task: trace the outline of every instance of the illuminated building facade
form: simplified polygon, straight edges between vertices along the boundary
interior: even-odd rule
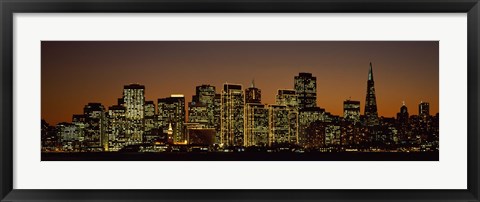
[[[418,111],[419,116],[424,117],[429,117],[430,115],[430,104],[428,102],[424,102],[422,101],[419,105],[419,113]]]
[[[135,84],[131,84],[129,85],[125,85],[123,91],[123,105],[125,108],[125,117],[127,121],[126,125],[127,145],[138,144],[142,143],[144,130],[144,120],[145,88],[143,85]]]
[[[225,146],[244,146],[244,94],[241,85],[237,84],[224,84],[224,87],[222,91],[221,106],[221,136],[220,142]]]
[[[298,140],[299,144],[303,146],[303,145],[307,144],[308,137],[307,136],[307,129],[313,122],[318,121],[325,121],[325,110],[321,108],[317,107],[312,107],[314,108],[308,108],[300,109],[298,118],[299,122],[298,127],[299,127],[298,131]]]
[[[271,144],[276,143],[290,143],[290,140],[296,137],[291,137],[290,130],[289,109],[284,105],[270,105],[268,106],[269,112],[269,135]],[[294,135],[293,133],[292,136]]]
[[[126,110],[124,106],[120,105],[117,105],[109,107],[107,114],[108,125],[107,130],[109,142],[109,151],[117,151],[127,145],[128,140],[126,132],[127,121],[125,116],[126,112]]]
[[[343,116],[345,120],[350,121],[356,123],[360,121],[360,101],[346,100],[345,102],[344,100],[343,107],[344,114]]]
[[[198,102],[189,102],[188,107],[188,122],[191,123],[197,123],[201,124],[205,126],[212,126],[209,124],[211,119],[213,119],[213,113],[211,114],[212,116],[210,117],[209,118],[208,107],[206,104]]]
[[[71,123],[60,123],[56,126],[59,136],[59,141],[61,145],[62,149],[62,151],[73,152],[79,152],[82,150],[84,138],[84,130],[78,125]]]
[[[253,80],[249,88],[245,89],[245,103],[261,103],[261,90],[255,87],[255,84]]]
[[[305,108],[316,107],[317,106],[316,102],[317,96],[316,77],[312,76],[312,74],[310,73],[299,73],[299,75],[294,77],[294,88],[298,96],[298,100],[299,108],[301,109]]]
[[[85,135],[84,142],[85,140],[85,145],[88,151],[104,151],[108,150],[108,136],[105,131],[106,127],[105,110],[104,106],[99,103],[88,103],[84,108],[85,132],[84,130]]]
[[[289,137],[290,143],[294,144],[298,144],[298,137],[299,121],[298,106],[299,108],[298,101],[298,95],[297,95],[295,90],[281,89],[280,88],[277,92],[276,99],[276,105],[282,105],[286,106],[288,110],[289,128]]]
[[[158,127],[156,114],[155,105],[153,101],[145,101],[144,108],[144,127],[143,142],[146,143],[153,143],[155,139],[156,139],[158,135],[156,132]]]
[[[161,129],[165,131],[168,130],[169,125],[171,124],[173,132],[173,142],[176,144],[184,143],[187,140],[184,133],[183,127],[186,119],[185,100],[184,95],[174,94],[169,97],[165,98],[158,99],[158,117],[160,124]]]
[[[280,88],[277,92],[276,99],[276,104],[279,105],[284,105],[292,109],[297,110],[298,110],[299,103],[298,102],[298,95],[297,95],[295,90],[281,89]]]
[[[374,83],[373,70],[372,63],[370,63],[370,67],[368,75],[367,86],[367,90],[364,115],[365,115],[365,122],[367,126],[371,127],[379,124],[378,116],[376,99]]]
[[[245,138],[246,146],[267,146],[269,142],[269,113],[268,109],[264,104],[254,103],[247,103],[245,106]]]

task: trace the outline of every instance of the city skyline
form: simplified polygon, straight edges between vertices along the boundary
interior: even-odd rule
[[[335,115],[343,116],[343,101],[348,99],[360,101],[360,112],[364,114],[367,72],[371,61],[375,72],[376,96],[379,116],[394,117],[404,102],[413,109],[422,101],[428,101],[430,105],[430,114],[438,114],[438,42],[42,42],[42,118],[52,124],[71,121],[72,115],[81,113],[83,106],[91,102],[98,102],[106,107],[115,105],[121,91],[117,84],[123,85],[131,83],[138,83],[146,86],[145,93],[145,100],[155,101],[159,98],[168,97],[172,94],[185,94],[185,103],[189,103],[197,85],[208,84],[220,89],[225,82],[242,84],[245,90],[254,79],[255,86],[262,90],[262,103],[274,105],[277,89],[293,89],[293,78],[300,72],[311,72],[317,79],[317,94],[316,105]],[[385,53],[379,54],[385,57],[361,58],[350,53],[362,48],[375,50],[370,55],[390,49],[400,56],[392,61],[403,64],[410,59],[404,69],[385,61],[394,57]],[[317,46],[330,48],[337,46],[341,47],[331,51],[328,55],[339,57],[343,51],[344,60],[336,59],[317,61],[315,54],[322,55]],[[274,51],[282,47],[295,47],[299,53],[283,58],[285,51],[275,57]],[[234,57],[237,65],[224,66],[226,70],[219,70],[217,66],[211,71],[213,62],[205,60],[214,58],[222,65]],[[154,55],[124,55],[131,52],[154,52]],[[160,62],[155,59],[161,52],[171,57]],[[255,52],[246,55],[243,60],[239,60],[238,53],[245,53],[251,51]],[[199,57],[208,52],[214,56]],[[416,110],[409,110],[411,115],[418,114]],[[177,55],[183,52],[191,57]],[[295,61],[307,61],[294,65]],[[182,65],[173,65],[174,60]],[[165,47],[159,51],[154,49],[159,47]],[[235,48],[240,50],[234,51],[227,51]],[[223,51],[231,54],[219,54]],[[280,66],[274,64],[286,62]],[[112,68],[115,63],[119,68]],[[197,82],[191,77],[198,77]],[[141,64],[149,67],[143,69]],[[80,56],[80,51],[86,55]],[[258,59],[260,54],[264,59]],[[292,57],[298,57],[291,62]],[[307,68],[306,63],[311,63]],[[187,79],[182,79],[182,74]],[[198,50],[204,50],[201,54]]]

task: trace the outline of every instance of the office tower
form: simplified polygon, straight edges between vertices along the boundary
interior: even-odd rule
[[[419,113],[418,111],[419,116],[424,117],[429,117],[430,115],[429,107],[429,103],[427,102],[420,101],[422,102],[419,105]]]
[[[429,104],[430,103],[421,101],[418,107],[419,109],[418,115],[419,117],[419,125],[417,133],[417,140],[421,143],[425,143],[432,135],[431,128],[432,124],[432,120],[430,116],[429,105]]]
[[[203,105],[206,109],[204,117],[200,118],[206,120],[205,126],[209,128],[214,128],[215,126],[215,106],[216,102],[215,98],[216,92],[216,88],[213,86],[204,84],[196,87],[196,93],[192,98],[192,103],[196,103],[192,105],[200,107],[199,106]]]
[[[245,106],[245,138],[246,146],[267,146],[269,142],[268,140],[269,130],[269,113],[268,109],[265,105],[257,103],[247,103]]]
[[[403,103],[400,109],[399,113],[397,113],[397,122],[398,122],[402,125],[408,125],[408,121],[409,117],[408,109],[404,102]]]
[[[307,108],[301,109],[299,110],[298,119],[298,141],[301,146],[304,146],[307,142],[307,129],[313,122],[317,121],[321,121],[321,122],[325,121],[326,115],[325,110],[321,108],[317,107],[313,107],[315,108]]]
[[[205,127],[209,125],[210,125],[209,122],[210,121],[208,111],[209,113],[208,108],[206,104],[199,102],[189,102],[188,107],[188,122],[191,123],[196,123],[201,124]],[[212,112],[212,117],[211,117],[213,120],[213,114]]]
[[[280,88],[277,92],[276,99],[276,104],[279,105],[284,105],[292,109],[297,110],[298,110],[299,103],[298,102],[298,95],[297,95],[295,90],[281,89]]]
[[[317,90],[316,87],[316,77],[312,76],[312,74],[310,73],[299,73],[299,75],[294,77],[294,88],[298,96],[299,107],[300,109],[312,107],[316,107]]]
[[[214,120],[213,124],[216,132],[215,141],[216,144],[220,144],[221,142],[221,119],[222,101],[222,95],[220,94],[215,94],[214,98],[213,111]]]
[[[126,146],[128,142],[128,139],[126,133],[127,122],[126,119],[126,110],[124,106],[120,105],[115,105],[110,107],[109,108],[107,114],[108,125],[107,130],[109,142],[109,151],[117,151]]]
[[[156,130],[158,127],[156,113],[154,101],[145,101],[144,108],[144,127],[143,142],[146,143],[152,143],[157,139],[158,135],[157,130]]]
[[[235,84],[224,84],[224,87],[222,91],[221,104],[221,136],[220,142],[225,146],[244,146],[244,94],[241,85]]]
[[[144,120],[145,88],[143,85],[135,84],[131,84],[129,85],[125,85],[123,91],[123,106],[125,107],[126,129],[126,135],[128,140],[127,145],[140,144],[143,142],[144,124],[143,122]]]
[[[85,129],[84,133],[85,137],[84,139],[86,147],[88,151],[108,151],[108,136],[105,131],[106,126],[105,115],[105,111],[104,106],[99,103],[88,103],[84,108],[84,113]]]
[[[295,90],[281,89],[280,88],[277,92],[276,99],[276,104],[278,105],[282,105],[286,106],[289,112],[289,131],[290,143],[294,144],[298,144],[298,105],[298,95],[297,95]]]
[[[329,123],[331,124],[327,124],[325,128],[325,146],[336,146],[341,145],[341,128],[339,124],[335,123]]]
[[[82,148],[82,144],[84,139],[84,132],[82,128],[78,125],[71,123],[67,123],[63,122],[56,125],[56,128],[58,132],[58,140],[61,146],[61,150],[65,152],[80,152]]]
[[[174,94],[169,97],[158,99],[158,117],[161,129],[164,131],[168,130],[170,123],[172,127],[173,144],[182,144],[186,143],[186,139],[183,128],[184,123],[186,118],[185,101],[184,95]]]
[[[270,142],[271,144],[276,143],[290,143],[291,136],[290,135],[290,130],[289,125],[290,127],[289,113],[289,109],[284,105],[270,105],[268,106],[269,112],[269,132]]]
[[[255,84],[253,80],[249,88],[245,89],[245,103],[261,103],[261,90],[255,87]]]
[[[375,91],[374,82],[373,72],[372,63],[370,63],[370,67],[368,75],[367,85],[367,89],[365,106],[365,110],[364,112],[365,116],[365,120],[366,126],[374,126],[379,124],[377,108]]]
[[[356,123],[360,121],[360,101],[347,100],[343,102],[343,108],[344,114],[343,116],[346,121],[350,121],[351,122]]]

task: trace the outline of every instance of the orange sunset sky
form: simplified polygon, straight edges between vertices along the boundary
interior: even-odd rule
[[[430,114],[436,114],[439,109],[439,41],[365,41],[361,42],[349,41],[167,41],[96,42],[76,41],[44,41],[41,45],[41,117],[49,123],[70,122],[73,114],[82,114],[84,105],[90,102],[101,102],[106,108],[117,103],[117,98],[122,97],[123,85],[134,83],[145,85],[146,91],[146,100],[152,100],[156,103],[158,98],[167,97],[171,94],[184,94],[189,103],[197,85],[206,84],[215,85],[219,94],[225,82],[243,84],[244,88],[248,87],[253,78],[257,87],[262,90],[262,102],[268,104],[274,103],[277,89],[293,89],[295,75],[301,72],[309,72],[317,77],[317,102],[319,106],[336,115],[343,115],[343,100],[349,99],[361,101],[361,114],[364,110],[369,65],[372,61],[378,110],[380,116],[395,117],[404,100],[411,114],[418,114],[419,101],[430,102]]]

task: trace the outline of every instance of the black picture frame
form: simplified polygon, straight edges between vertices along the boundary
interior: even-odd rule
[[[0,195],[1,201],[156,201],[313,201],[350,201],[354,200],[363,201],[418,201],[422,200],[435,201],[479,201],[479,152],[478,123],[479,105],[478,101],[479,57],[479,21],[480,6],[478,0],[327,0],[232,0],[228,1],[216,0],[89,0],[82,1],[75,0],[0,0],[1,18],[1,53],[0,57],[1,65],[1,101],[0,110],[1,118],[0,127],[1,131],[0,138]],[[220,13],[230,12],[239,13],[314,13],[318,12],[337,13],[412,13],[416,12],[435,13],[467,13],[468,19],[468,150],[468,189],[464,190],[23,190],[13,189],[13,115],[13,45],[13,14],[18,13],[117,13],[125,13],[159,12],[176,13],[201,13],[205,12]]]

